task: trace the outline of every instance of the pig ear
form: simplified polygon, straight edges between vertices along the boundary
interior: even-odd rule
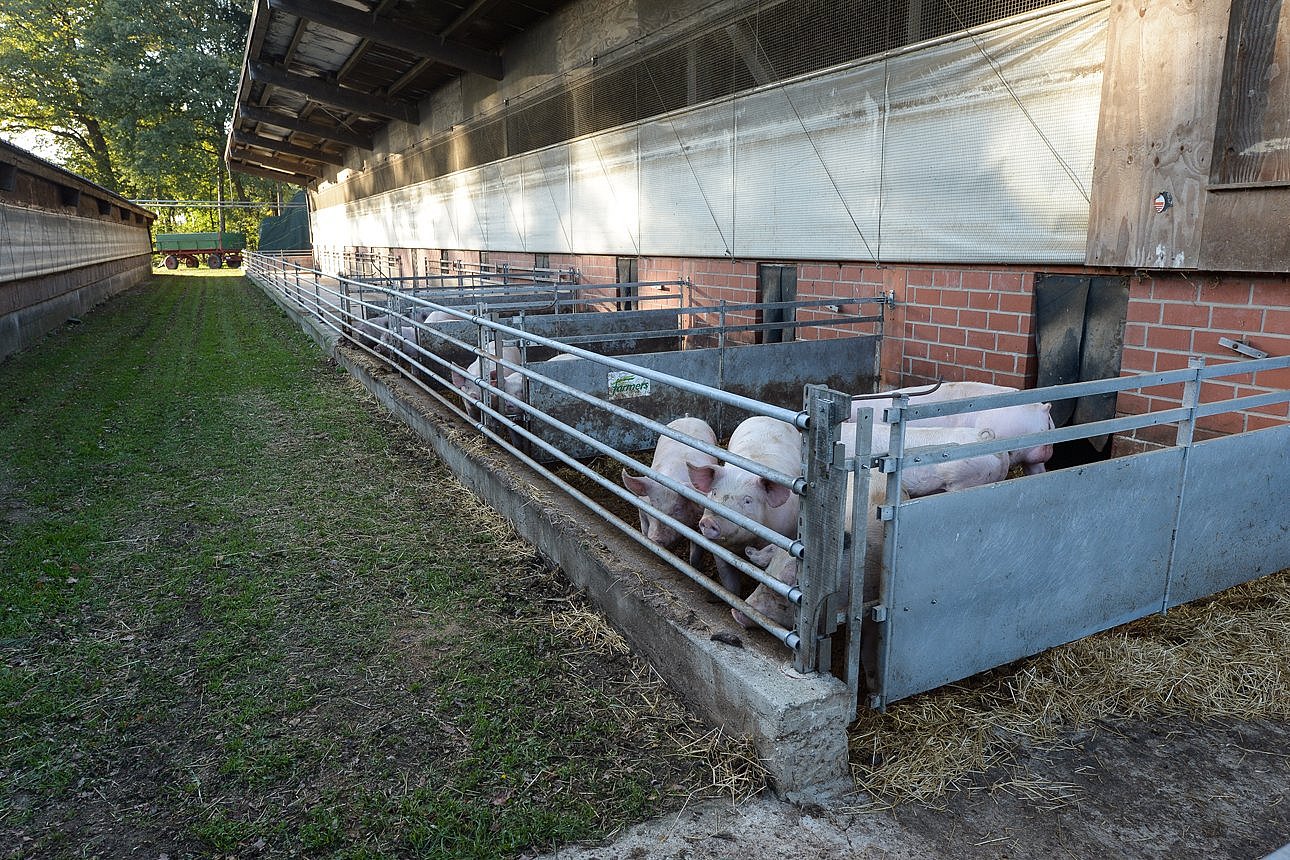
[[[791,495],[791,490],[788,488],[764,478],[760,482],[766,495],[769,506],[777,508],[785,504]]]
[[[711,488],[717,477],[720,467],[712,464],[696,465],[687,461],[687,465],[690,481],[697,491],[705,494],[711,491]]]
[[[641,476],[636,476],[629,473],[624,469],[621,473],[622,481],[625,487],[638,496],[644,497],[648,496],[649,491],[653,482],[649,478]]]
[[[468,380],[463,371],[454,364],[452,367],[452,379],[454,387],[460,388],[466,384]]]
[[[750,560],[759,567],[763,568],[767,567],[773,558],[775,547],[772,543],[760,549],[751,546],[745,547],[745,553]]]

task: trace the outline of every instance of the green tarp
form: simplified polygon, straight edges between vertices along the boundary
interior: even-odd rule
[[[311,248],[308,217],[304,191],[299,191],[290,201],[291,205],[282,216],[265,218],[260,221],[258,249],[260,252],[293,250],[306,250]]]

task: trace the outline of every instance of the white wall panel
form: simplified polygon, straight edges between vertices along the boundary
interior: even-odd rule
[[[570,144],[572,224],[573,244],[578,251],[584,253],[636,255],[640,253],[638,199],[638,134],[635,126],[628,129],[588,137]]]
[[[890,260],[920,262],[1083,262],[1108,13],[1105,2],[1062,8],[1048,15],[756,92],[404,188],[314,213],[314,239],[320,247],[353,245],[632,255],[727,256],[750,258]]]
[[[639,205],[642,253],[652,255],[731,256],[734,230],[734,102],[724,102],[642,125],[639,138],[641,190]]]
[[[148,229],[133,223],[107,221],[42,210],[0,204],[0,282],[29,278],[148,253],[152,250]]]
[[[525,204],[524,219],[528,236],[527,245],[530,251],[550,253],[573,253],[568,154],[568,147],[556,147],[516,158],[522,171]]]

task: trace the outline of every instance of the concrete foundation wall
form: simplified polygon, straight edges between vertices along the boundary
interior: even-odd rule
[[[80,317],[105,300],[143,281],[151,272],[151,255],[140,255],[114,261],[76,268],[35,278],[0,283],[0,359],[32,346],[50,331],[74,317]]]

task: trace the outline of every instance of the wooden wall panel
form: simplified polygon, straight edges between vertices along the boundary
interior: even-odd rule
[[[1119,0],[1112,8],[1090,214],[1086,262],[1092,265],[1125,266],[1148,268],[1195,268],[1199,266],[1209,173],[1230,3],[1226,0]],[[1172,195],[1172,207],[1157,215],[1152,202],[1160,191]]]
[[[1200,261],[1201,268],[1212,271],[1290,272],[1290,187],[1209,192],[1206,208],[1205,225]]]

